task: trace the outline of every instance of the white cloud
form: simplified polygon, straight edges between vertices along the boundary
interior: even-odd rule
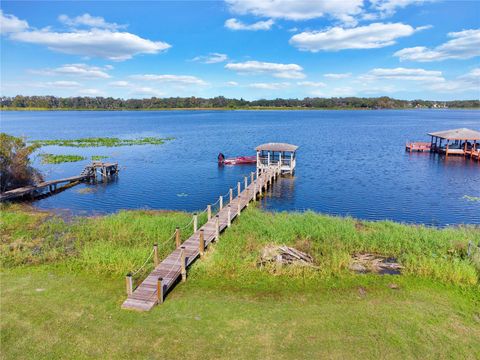
[[[60,16],[60,20],[67,23],[78,24],[76,25],[97,26],[86,30],[82,30],[76,29],[64,32],[51,31],[48,27],[44,29],[40,30],[30,28],[27,22],[19,19],[12,15],[4,15],[1,11],[0,18],[1,33],[9,33],[9,39],[29,43],[47,46],[51,50],[73,55],[78,55],[86,57],[99,57],[119,61],[129,59],[138,54],[154,54],[166,50],[172,46],[167,43],[159,41],[152,41],[127,32],[119,32],[115,30],[119,27],[117,24],[108,24],[103,18],[95,17],[85,14],[79,17],[72,19],[67,16]]]
[[[363,75],[358,78],[361,80],[367,81],[384,80],[398,80],[415,81],[432,83],[433,82],[441,82],[445,81],[441,71],[437,71],[427,70],[419,68],[376,68]]]
[[[252,24],[246,24],[234,18],[233,18],[226,20],[224,26],[229,29],[232,30],[248,30],[252,31],[265,30],[270,30],[274,23],[274,21],[270,19],[265,21],[259,21]]]
[[[47,83],[48,87],[49,86],[64,88],[75,88],[81,86],[81,84],[75,81],[67,81],[61,80],[59,81],[55,81]]]
[[[309,31],[300,33],[293,36],[290,40],[290,44],[302,50],[314,52],[323,51],[336,51],[346,49],[368,49],[385,47],[394,44],[397,38],[409,36],[417,31],[425,29],[427,27],[413,28],[412,26],[401,23],[373,23],[369,25],[351,28],[334,27],[324,31]]]
[[[18,32],[23,31],[29,28],[29,26],[27,22],[23,20],[18,19],[16,16],[7,14],[4,15],[3,11],[0,8],[0,34],[5,34]]]
[[[262,17],[274,18],[292,20],[306,20],[328,16],[339,20],[346,23],[356,24],[354,17],[362,12],[363,0],[271,0],[267,1],[253,0],[226,0],[231,11],[237,14],[251,14]]]
[[[284,89],[290,86],[290,83],[286,82],[282,82],[280,83],[255,83],[249,84],[249,87],[257,89],[272,90],[279,90]]]
[[[348,78],[353,74],[349,73],[328,73],[323,75],[324,77],[334,79],[343,79]]]
[[[226,85],[231,86],[238,86],[239,84],[238,82],[234,81],[230,81],[226,82]]]
[[[194,76],[183,75],[179,75],[161,74],[162,75],[154,74],[143,74],[141,75],[132,75],[131,78],[136,80],[158,82],[163,83],[167,83],[180,86],[191,85],[200,85],[202,86],[209,84],[203,80],[198,78]]]
[[[101,90],[93,88],[86,88],[88,89],[83,89],[79,91],[79,94],[87,96],[99,96],[103,95],[103,92]]]
[[[203,62],[201,63],[209,64],[218,63],[226,61],[229,57],[225,54],[219,53],[209,53],[208,55],[202,56],[198,56],[192,59],[192,61]]]
[[[159,97],[164,95],[164,93],[157,89],[150,87],[134,87],[130,93],[131,95],[138,96],[146,96]]]
[[[436,0],[370,0],[371,6],[372,9],[378,12],[378,15],[373,16],[372,14],[368,14],[371,16],[367,16],[366,19],[370,19],[378,17],[385,17],[390,16],[394,14],[398,8],[404,8],[410,5],[418,5],[422,4],[426,2],[431,2]]]
[[[454,80],[447,80],[443,82],[434,83],[429,86],[430,90],[441,92],[463,92],[473,90],[478,92],[480,88],[480,68],[473,68],[469,73],[462,75],[458,77]]]
[[[117,30],[121,28],[125,28],[125,25],[119,25],[115,23],[107,23],[103,17],[96,17],[86,13],[85,14],[72,18],[64,14],[61,15],[57,18],[60,22],[68,26],[75,27],[83,26],[102,29]]]
[[[98,57],[118,61],[129,59],[138,54],[155,54],[171,47],[169,44],[159,41],[152,41],[127,32],[116,32],[108,30],[92,29],[87,31],[79,30],[68,32],[54,32],[47,30],[36,30],[13,33],[10,38],[18,41],[48,46],[47,47],[52,50],[73,55],[79,55],[89,57]]]
[[[407,60],[414,61],[423,62],[440,61],[450,59],[469,59],[480,55],[480,29],[473,29],[457,32],[452,32],[447,35],[452,39],[443,44],[431,49],[422,46],[406,48],[396,52],[394,56],[399,57],[401,61]]]
[[[297,85],[307,87],[312,87],[317,88],[322,87],[326,87],[326,84],[322,82],[303,81],[302,81],[301,82],[297,82]]]
[[[50,69],[32,70],[29,71],[36,74],[45,75],[64,75],[80,77],[85,78],[110,78],[109,74],[104,71],[109,70],[113,67],[108,66],[100,67],[92,66],[85,64],[66,64],[56,68]]]
[[[273,63],[254,61],[248,61],[241,63],[227,63],[224,68],[235,71],[241,74],[253,74],[266,73],[278,78],[297,79],[304,78],[303,69],[302,67],[296,64],[287,64]]]
[[[110,86],[124,88],[122,87],[127,87],[131,85],[128,81],[114,81],[109,83]]]

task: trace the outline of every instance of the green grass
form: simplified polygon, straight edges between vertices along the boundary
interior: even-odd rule
[[[176,226],[185,226],[191,219],[191,213],[128,211],[109,216],[63,220],[50,214],[8,205],[1,210],[1,332],[2,358],[176,358],[277,359],[324,358],[343,359],[454,358],[475,359],[480,357],[480,302],[479,269],[466,254],[467,241],[480,241],[480,228],[470,227],[438,229],[383,222],[364,222],[309,213],[286,213],[272,214],[250,207],[206,254],[189,269],[187,282],[176,287],[163,305],[146,314],[120,310],[124,298],[124,274],[140,266],[155,242],[162,244],[169,238]],[[291,245],[312,255],[320,269],[256,267],[262,246],[272,243]],[[349,254],[364,251],[396,256],[405,267],[403,276],[355,275],[348,270]],[[173,239],[159,249],[164,257],[174,246]],[[399,289],[390,289],[390,283],[395,283]],[[187,238],[191,230],[183,233],[183,238]],[[206,220],[202,214],[200,225]]]
[[[76,162],[85,160],[86,158],[82,156],[78,155],[58,155],[46,153],[45,153],[40,154],[40,155],[42,159],[42,163],[47,164],[57,164],[69,162]]]
[[[109,157],[110,156],[98,155],[93,155],[92,157],[91,155],[91,160],[94,161],[100,161]]]
[[[41,140],[34,140],[30,142],[42,146],[47,146],[54,145],[58,146],[77,147],[98,147],[102,146],[109,147],[130,146],[137,145],[159,145],[163,144],[167,141],[173,140],[173,138],[146,137],[146,138],[131,139],[109,138],[91,138],[69,139]]]

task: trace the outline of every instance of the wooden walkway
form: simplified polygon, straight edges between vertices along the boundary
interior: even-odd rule
[[[38,192],[41,192],[48,187],[50,193],[54,193],[57,189],[57,185],[63,183],[67,183],[67,186],[71,186],[72,184],[91,179],[92,178],[96,178],[96,172],[98,168],[100,168],[102,177],[106,179],[108,175],[118,172],[118,163],[109,163],[93,162],[92,164],[86,166],[80,175],[76,176],[42,182],[35,185],[23,187],[0,193],[0,202],[23,197],[29,195],[33,198]]]
[[[200,238],[203,232],[204,248],[207,248],[210,243],[218,240],[220,233],[226,229],[234,218],[238,217],[243,209],[252,201],[256,200],[258,194],[261,195],[277,178],[280,173],[280,168],[276,166],[269,169],[269,170],[260,174],[254,179],[253,174],[248,185],[248,178],[245,178],[244,190],[240,192],[240,196],[235,197],[229,203],[222,207],[215,216],[212,217],[178,248],[165,258],[143,281],[133,292],[130,280],[127,276],[127,288],[130,293],[121,308],[142,311],[147,311],[153,308],[157,304],[163,302],[164,296],[177,282],[181,278],[185,279],[186,273],[186,268],[191,264],[199,257],[201,245]],[[185,266],[181,266],[183,258]]]

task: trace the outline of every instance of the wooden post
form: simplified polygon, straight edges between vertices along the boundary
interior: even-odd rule
[[[218,241],[219,239],[220,230],[219,223],[219,215],[216,215],[215,218],[215,240]]]
[[[193,232],[196,233],[198,229],[198,215],[195,213],[194,212],[193,219]]]
[[[159,265],[158,248],[158,244],[154,244],[153,251],[154,249],[153,259],[154,257],[154,264],[155,268]]]
[[[127,295],[131,295],[133,292],[133,282],[131,273],[128,273],[126,276],[126,287]]]
[[[207,205],[207,216],[208,222],[211,218],[212,214],[211,209],[211,205],[209,205],[211,204]]]
[[[163,288],[163,278],[161,277],[160,276],[157,280],[157,304],[162,304],[164,299]]]
[[[254,186],[253,200],[254,202],[256,201],[257,193],[257,184],[255,181]]]
[[[259,194],[260,198],[262,196],[262,192],[263,182],[264,181],[260,180],[260,182],[259,186],[260,184],[259,189]]]
[[[234,189],[230,188],[229,193],[229,202],[231,203],[233,199],[233,190]]]
[[[241,185],[239,181],[237,184],[237,187],[238,197],[241,193]]]
[[[176,243],[176,248],[178,249],[181,245],[180,232],[180,228],[178,227],[176,227],[175,235]]]
[[[239,194],[238,198],[237,209],[238,212],[237,216],[240,216],[241,210],[241,197]]]
[[[204,231],[205,230],[201,229],[199,235],[199,250],[200,256],[202,256],[203,258],[205,248]]]
[[[186,259],[185,248],[183,245],[181,248],[181,255],[180,253],[181,261],[181,270],[182,282],[185,282],[186,280]]]
[[[223,208],[223,197],[222,194],[219,198],[219,207],[221,211]]]
[[[254,172],[251,172],[250,177],[250,182],[253,183],[254,183]]]
[[[227,216],[227,227],[230,227],[231,225],[231,206],[229,203],[228,207]]]
[[[244,177],[244,185],[245,191],[247,189],[248,185],[248,177]]]

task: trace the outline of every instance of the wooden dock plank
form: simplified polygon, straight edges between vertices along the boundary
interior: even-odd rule
[[[181,276],[181,249],[175,249],[153,270],[127,298],[122,305],[122,308],[140,311],[147,311],[151,309],[158,303],[157,284],[159,278],[163,278],[163,292],[164,294],[170,290]],[[260,193],[266,189],[267,183],[272,184],[281,170],[277,167],[261,174],[240,193],[240,197],[237,195],[229,204],[225,204],[217,213],[219,221],[219,233],[225,231],[228,227],[228,205],[230,205],[230,211],[231,221],[238,217],[243,209]],[[204,231],[205,248],[216,239],[216,217],[213,216],[180,246],[184,247],[186,262],[186,267],[193,263],[199,256],[199,246],[200,230]]]

